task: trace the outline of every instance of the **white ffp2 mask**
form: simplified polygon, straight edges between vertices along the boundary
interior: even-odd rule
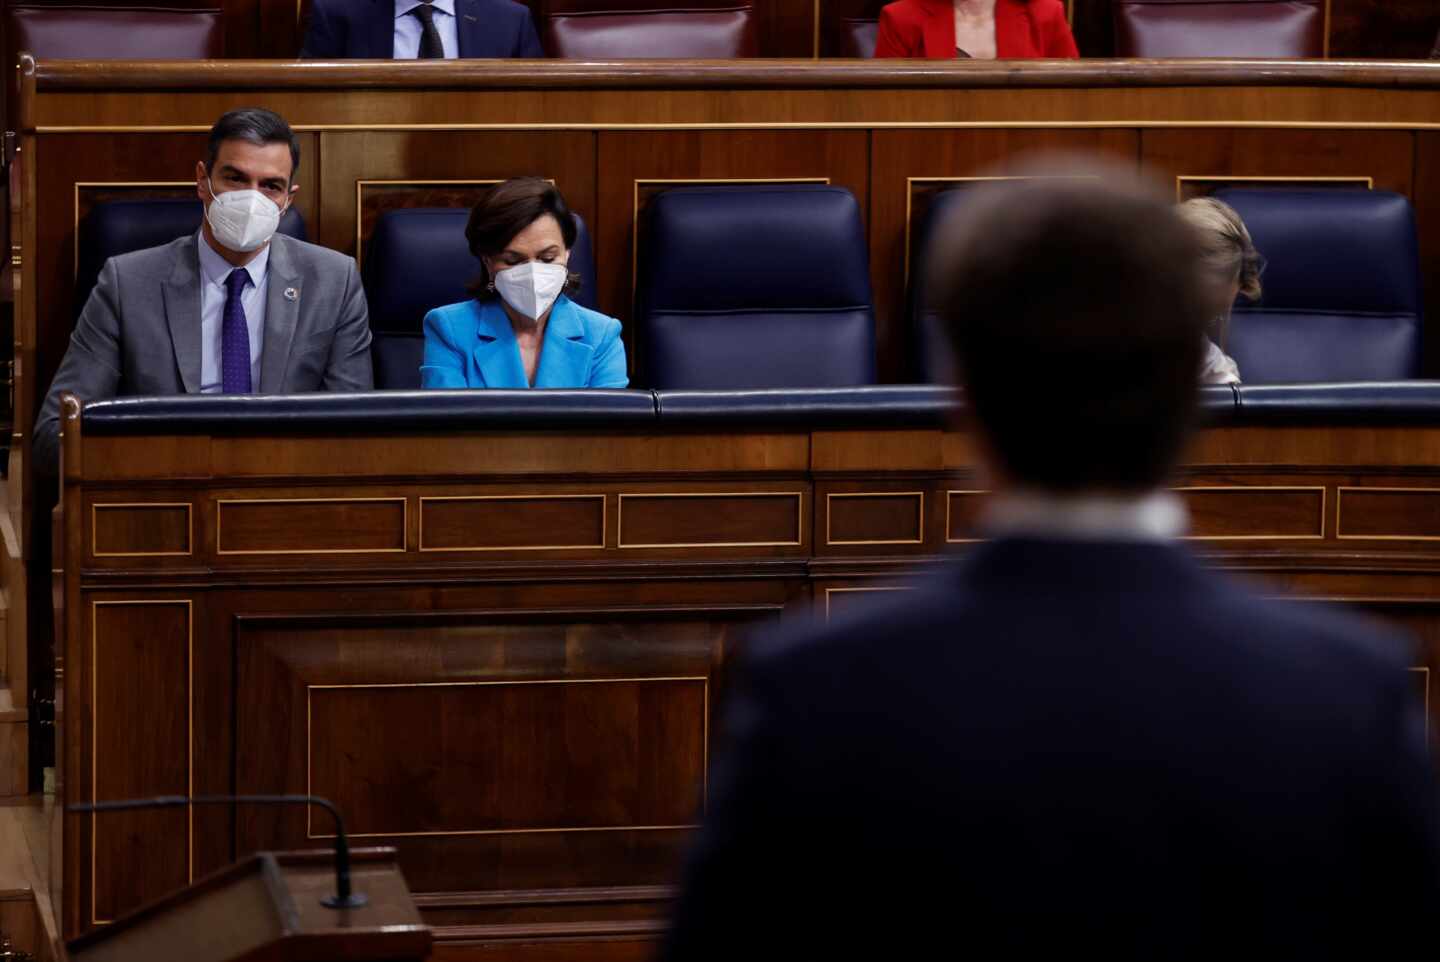
[[[240,252],[250,252],[260,248],[272,238],[279,226],[281,211],[276,203],[257,190],[240,190],[216,193],[211,185],[212,198],[206,217],[217,242],[228,249]]]
[[[538,319],[552,306],[565,287],[569,277],[568,267],[564,264],[532,261],[499,271],[494,276],[494,282],[497,292],[511,308],[527,318]]]

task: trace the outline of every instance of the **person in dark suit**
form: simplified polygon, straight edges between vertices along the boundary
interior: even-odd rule
[[[668,960],[757,958],[1270,959],[1395,958],[1431,929],[1440,889],[1440,805],[1406,644],[1362,622],[1297,601],[1268,601],[1204,566],[1177,542],[1186,512],[1165,489],[1196,413],[1197,376],[1207,315],[1198,277],[1199,242],[1160,195],[1087,181],[1037,181],[984,188],[943,231],[931,273],[956,351],[972,434],[991,474],[990,541],[895,601],[820,628],[780,628],[750,641],[726,710],[726,741],[709,783],[708,807],[663,955]]]
[[[315,0],[301,56],[313,59],[383,59],[544,58],[529,8],[512,0]]]

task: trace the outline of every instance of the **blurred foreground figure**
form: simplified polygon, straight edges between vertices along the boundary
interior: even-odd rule
[[[1440,853],[1436,787],[1406,645],[1364,624],[1302,602],[1267,602],[1204,567],[1174,540],[1185,529],[1184,507],[1164,490],[1192,423],[1207,312],[1198,285],[1199,242],[1163,199],[1105,178],[984,188],[944,229],[931,276],[957,352],[970,423],[995,492],[988,521],[992,540],[895,603],[830,626],[754,639],[728,712],[725,744],[667,949],[667,959],[838,958],[1381,959],[1434,940]]]

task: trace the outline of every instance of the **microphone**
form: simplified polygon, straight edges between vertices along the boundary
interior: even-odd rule
[[[335,827],[334,864],[336,882],[336,892],[319,900],[325,907],[333,909],[357,908],[369,904],[366,894],[351,891],[350,854],[342,816],[336,807],[326,798],[308,795],[219,795],[215,796],[162,796],[145,799],[131,799],[69,805],[67,811],[77,813],[91,813],[216,804],[303,804],[321,807],[332,815]]]

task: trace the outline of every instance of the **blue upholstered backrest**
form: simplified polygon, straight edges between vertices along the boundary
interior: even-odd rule
[[[1261,300],[1253,306],[1240,299],[1231,322],[1227,348],[1237,361],[1244,383],[1395,380],[1419,376],[1423,312],[1414,211],[1406,197],[1395,193],[1354,189],[1230,189],[1218,190],[1214,196],[1233,206],[1244,220],[1260,253],[1268,260]]]
[[[204,207],[198,199],[177,199],[169,198],[110,201],[96,204],[81,222],[77,238],[78,267],[75,312],[77,318],[107,258],[160,245],[199,230]],[[292,206],[281,219],[280,232],[300,240],[306,240],[305,224],[299,211]]]
[[[464,231],[470,212],[468,208],[402,208],[381,213],[364,256],[363,271],[374,341],[372,351],[377,389],[410,389],[419,388],[419,369],[423,355],[423,317],[432,308],[469,299],[465,286],[481,272],[478,261],[471,255]],[[576,215],[577,237],[569,259],[570,268],[582,276],[582,288],[574,300],[593,309],[596,285],[591,241],[583,220]]]
[[[845,189],[821,185],[758,185],[754,186],[681,188],[662,192],[650,202],[637,315],[638,360],[647,385],[661,389],[716,388],[842,387],[873,383],[875,376],[875,338],[866,237],[857,200]]]

